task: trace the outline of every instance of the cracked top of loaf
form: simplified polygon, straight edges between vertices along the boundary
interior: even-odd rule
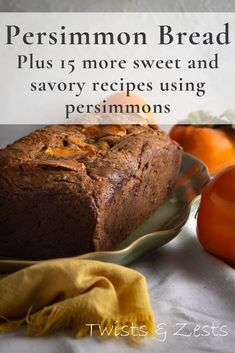
[[[23,190],[44,191],[52,190],[57,193],[62,188],[66,188],[77,193],[90,194],[96,199],[97,203],[109,199],[122,180],[134,177],[138,178],[142,176],[138,172],[142,163],[143,148],[148,151],[147,156],[151,162],[152,155],[156,155],[155,149],[164,150],[170,149],[175,144],[176,150],[180,150],[179,146],[174,142],[156,125],[52,125],[36,131],[22,138],[0,151],[0,170],[1,188],[8,192],[10,187],[12,193],[19,193]],[[159,165],[161,162],[161,153],[159,153]]]

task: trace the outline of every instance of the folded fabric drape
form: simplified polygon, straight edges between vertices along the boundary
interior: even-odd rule
[[[46,335],[60,329],[71,329],[76,337],[94,334],[102,336],[137,336],[141,337],[154,334],[154,320],[147,289],[145,278],[139,273],[133,270],[119,265],[90,260],[79,260],[75,258],[68,258],[45,261],[6,276],[0,280],[0,332],[8,332],[16,330],[22,325],[26,325],[28,335]]]

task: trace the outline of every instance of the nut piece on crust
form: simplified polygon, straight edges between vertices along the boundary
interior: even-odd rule
[[[125,136],[127,132],[125,128],[121,125],[103,125],[98,127],[98,126],[93,125],[87,127],[82,130],[82,133],[91,136],[96,139],[107,136]]]
[[[99,140],[101,141],[98,141],[97,145],[98,149],[107,151],[108,150],[110,149],[110,146],[108,142],[104,140]]]
[[[49,168],[71,170],[76,171],[80,171],[85,169],[85,165],[83,163],[73,160],[55,159],[57,160],[47,159],[40,159],[38,160],[34,160],[28,161],[28,165],[29,164],[34,167]]]

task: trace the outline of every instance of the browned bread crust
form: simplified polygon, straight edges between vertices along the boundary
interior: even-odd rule
[[[147,218],[161,205],[172,190],[180,165],[182,152],[180,147],[156,126],[107,125],[103,126],[59,125],[40,129],[17,141],[0,152],[0,256],[5,256],[29,259],[40,259],[71,256],[91,251],[113,249]]]

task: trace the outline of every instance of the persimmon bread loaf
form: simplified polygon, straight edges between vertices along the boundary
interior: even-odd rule
[[[131,125],[53,125],[36,131],[1,150],[0,157],[0,256],[28,259],[42,259],[72,256],[92,251],[98,251],[115,249],[119,243],[123,240],[162,204],[173,188],[181,161],[182,151],[178,144],[174,142],[157,126]]]

